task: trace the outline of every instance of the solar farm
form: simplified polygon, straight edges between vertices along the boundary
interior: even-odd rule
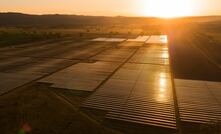
[[[174,78],[174,71],[171,65],[172,60],[170,54],[170,44],[166,35],[147,35],[134,38],[116,38],[100,37],[77,42],[70,39],[66,39],[55,42],[44,42],[33,44],[28,44],[2,48],[0,50],[0,95],[3,97],[33,85],[43,86],[48,90],[52,91],[55,96],[62,101],[64,101],[70,105],[74,105],[72,96],[85,96],[78,102],[78,110],[99,121],[105,126],[122,130],[124,132],[146,132],[142,130],[154,130],[155,133],[176,133],[180,128],[189,126],[215,123],[221,121],[221,82],[218,82],[188,79]],[[102,116],[98,118],[98,113],[102,113]],[[67,93],[61,95],[59,91]]]

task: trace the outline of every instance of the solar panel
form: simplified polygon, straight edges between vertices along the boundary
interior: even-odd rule
[[[27,74],[32,75],[37,74],[42,76],[53,72],[58,70],[59,69],[63,68],[69,65],[71,65],[79,61],[72,60],[60,59],[42,58],[33,58],[30,60],[32,60],[31,62],[18,66],[14,67],[16,68],[4,70],[4,72],[10,73],[23,74]]]
[[[117,45],[120,47],[127,47],[125,48],[130,47],[139,47],[143,46],[144,43],[142,42],[134,42],[130,41],[132,42],[128,41],[126,42],[124,42]]]
[[[108,42],[122,42],[126,40],[127,39],[121,38],[105,38],[99,37],[101,38],[96,38],[91,40],[91,41],[95,41]]]
[[[220,103],[221,93],[221,82],[215,82],[205,81],[195,80],[175,79],[175,87],[177,95],[179,111],[181,119],[181,121],[185,122],[196,123],[209,123],[214,122],[221,121],[221,107]]]
[[[21,86],[31,81],[36,79],[37,78],[41,76],[34,74],[36,75],[27,75],[23,74],[7,73],[2,73],[1,71],[0,76],[0,80],[1,78],[0,85],[1,89],[0,90],[0,95],[5,93],[13,89]]]
[[[118,70],[107,82],[92,94],[82,106],[88,108],[93,108],[108,111],[106,118],[110,120],[117,120],[147,125],[159,126],[162,127],[176,129],[175,109],[174,108],[171,83],[170,74],[168,66],[163,66],[147,64],[142,64],[126,63],[123,67]]]
[[[99,37],[99,38],[92,39],[91,41],[106,41],[108,39],[106,38]]]
[[[123,62],[127,60],[135,51],[135,49],[125,48],[112,48],[114,49],[109,49],[89,59],[103,61],[108,61]]]
[[[143,42],[143,43],[148,40],[150,36],[139,36],[135,39],[129,39],[126,41],[131,42]]]
[[[129,61],[129,62],[136,63],[145,63],[154,64],[169,65],[169,55],[167,47],[168,46],[156,45],[151,44],[151,45],[146,46],[139,48],[139,49],[136,53]]]
[[[156,44],[154,43],[159,44],[164,44],[168,43],[167,36],[165,35],[153,35],[145,42],[148,43],[153,43]]]
[[[44,83],[52,83],[51,87],[61,88],[77,90],[88,91],[92,91],[104,81],[120,64],[121,63],[103,62],[97,62],[93,63],[79,63],[77,64],[60,71],[53,74],[39,81],[39,82]]]

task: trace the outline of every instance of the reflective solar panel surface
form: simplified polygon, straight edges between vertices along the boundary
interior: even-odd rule
[[[39,82],[44,83],[50,83],[52,84],[51,87],[61,88],[77,90],[88,91],[93,91],[96,87],[100,85],[102,81],[103,81],[120,65],[119,63],[103,62],[96,62],[94,63],[80,63],[72,66],[60,71],[53,74],[45,78],[40,80]]]
[[[127,39],[119,38],[105,38],[99,37],[101,38],[96,38],[91,40],[91,41],[95,41],[108,42],[122,42],[126,40]]]
[[[221,82],[213,82],[207,81],[191,80],[179,79],[175,79],[175,87],[177,95],[178,105],[181,121],[185,122],[204,123],[209,123],[214,122],[221,121],[221,105],[220,101],[221,95]]]
[[[162,44],[167,44],[168,42],[167,36],[165,35],[160,35],[162,36],[157,35],[153,35],[149,38],[150,39],[145,42],[148,43],[152,43],[159,44],[157,43]]]
[[[174,104],[170,73],[170,69],[168,65],[169,56],[168,52],[167,45],[163,44],[159,44],[137,45],[135,41],[139,42],[150,37],[138,37],[137,40],[130,40],[119,45],[126,47],[139,47],[133,55],[125,62],[123,66],[116,71],[111,77],[88,98],[82,105],[82,107],[87,108],[98,109],[102,110],[107,111],[106,119],[110,120],[114,120],[146,125],[162,127],[165,128],[176,129],[176,121]],[[159,42],[156,38],[155,41]],[[128,41],[131,44],[127,44]]]
[[[144,42],[148,40],[150,36],[138,36],[137,38],[133,39],[129,39],[126,41],[137,42]]]

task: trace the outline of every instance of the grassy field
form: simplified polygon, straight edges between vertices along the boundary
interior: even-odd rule
[[[31,43],[39,41],[58,39],[61,39],[65,37],[70,37],[77,40],[81,40],[86,39],[84,40],[100,37],[117,37],[121,38],[124,37],[130,38],[134,38],[140,34],[142,30],[143,29],[121,29],[105,27],[101,28],[91,27],[81,28],[83,29],[77,28],[73,28],[69,29],[61,28],[54,29],[48,28],[38,28],[40,29],[32,28],[25,29],[19,28],[13,28],[7,27],[5,28],[0,28],[0,47],[2,47],[16,45],[27,43]]]
[[[62,37],[61,33],[57,32],[45,31],[32,30],[28,30],[14,29],[7,28],[3,29],[0,29],[0,47],[2,47],[12,45],[16,45],[20,44],[33,42],[52,39],[57,39]]]

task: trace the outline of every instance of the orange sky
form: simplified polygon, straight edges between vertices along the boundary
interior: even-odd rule
[[[70,14],[93,15],[102,15],[115,16],[119,15],[126,16],[149,16],[172,17],[181,16],[204,15],[221,15],[221,0],[0,0],[0,12],[18,12],[34,14],[49,14],[53,13],[62,14]]]

